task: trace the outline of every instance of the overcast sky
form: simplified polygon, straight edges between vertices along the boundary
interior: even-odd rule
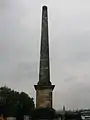
[[[81,108],[88,108],[90,105],[90,0],[0,0],[0,86],[5,85],[19,91],[23,91],[27,93],[31,96],[35,98],[35,91],[33,85],[37,84],[38,80],[39,66],[40,39],[41,31],[41,9],[42,5],[48,5],[49,28],[49,32],[50,54],[50,65],[51,79],[52,83],[56,85],[54,92],[54,108],[59,109],[64,105],[68,108],[74,109]]]

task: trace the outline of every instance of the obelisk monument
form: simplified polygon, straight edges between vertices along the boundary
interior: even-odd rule
[[[38,85],[34,85],[36,92],[36,108],[52,108],[52,93],[55,86],[54,84],[53,86],[50,80],[50,71],[49,56],[49,44],[48,29],[48,13],[47,6],[43,6],[42,9],[42,19],[41,34],[41,42],[40,57],[40,61],[39,76],[39,80],[37,84]]]

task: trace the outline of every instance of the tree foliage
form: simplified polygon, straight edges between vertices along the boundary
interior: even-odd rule
[[[31,115],[31,113],[34,108],[34,103],[33,98],[31,98],[28,96],[29,95],[23,92],[20,93],[16,91],[12,90],[9,88],[5,86],[3,87],[1,87],[0,90],[0,114],[2,114],[2,113],[6,116],[15,116],[15,117],[17,116],[19,118],[23,116],[24,115]]]

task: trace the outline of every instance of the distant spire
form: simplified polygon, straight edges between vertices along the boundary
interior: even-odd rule
[[[49,60],[49,46],[48,31],[48,17],[47,6],[43,6],[42,9],[42,21],[41,36],[41,43],[40,58],[40,67],[39,76],[39,80],[38,85],[51,85],[50,79],[50,75]]]
[[[65,106],[63,106],[63,112],[65,112]]]

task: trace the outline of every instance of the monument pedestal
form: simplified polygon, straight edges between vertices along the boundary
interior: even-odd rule
[[[52,92],[55,86],[56,85],[44,86],[34,85],[36,92],[36,108],[52,108]]]
[[[40,109],[35,109],[32,114],[32,120],[53,120],[55,117],[55,110],[51,108],[38,108]]]

